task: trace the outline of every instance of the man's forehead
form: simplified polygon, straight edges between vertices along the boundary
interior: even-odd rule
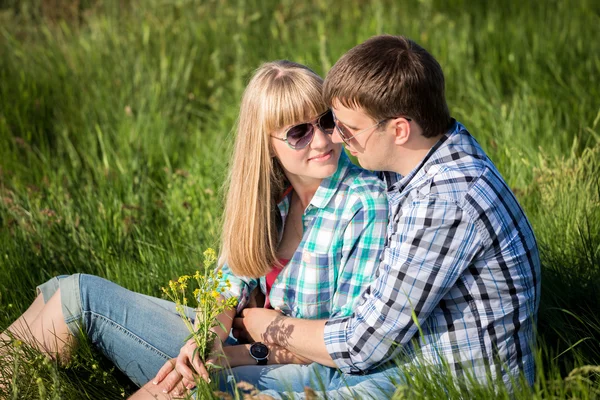
[[[336,99],[333,99],[331,109],[338,119],[343,122],[349,124],[358,124],[363,121],[373,119],[359,106],[352,106]]]

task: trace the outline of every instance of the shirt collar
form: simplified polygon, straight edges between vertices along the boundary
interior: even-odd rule
[[[341,150],[337,169],[335,173],[329,177],[324,178],[310,202],[311,205],[317,208],[325,208],[329,203],[332,198],[337,191],[343,179],[348,173],[349,170],[354,166],[344,151]]]
[[[421,162],[410,172],[405,177],[399,174],[394,172],[385,171],[380,173],[380,177],[386,182],[388,192],[395,191],[403,191],[416,177],[428,172],[432,165],[444,163],[456,159],[455,154],[466,146],[469,146],[469,154],[479,158],[485,158],[485,155],[475,140],[461,123],[452,118],[452,124],[450,128],[430,150]]]
[[[309,207],[312,206],[316,208],[325,208],[329,203],[338,189],[345,176],[346,176],[351,168],[355,167],[354,165],[344,151],[342,150],[340,155],[336,172],[331,176],[323,179],[317,190],[309,203]],[[282,214],[286,215],[288,211],[292,190],[291,186],[284,192],[282,200],[277,204]]]

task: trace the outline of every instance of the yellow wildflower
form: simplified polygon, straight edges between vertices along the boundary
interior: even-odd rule
[[[206,249],[203,254],[204,256],[204,263],[205,265],[209,265],[213,263],[216,259],[216,253],[214,249],[210,248]]]

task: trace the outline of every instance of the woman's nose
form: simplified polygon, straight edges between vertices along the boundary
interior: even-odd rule
[[[314,127],[315,131],[314,136],[311,145],[314,148],[321,148],[326,147],[332,143],[332,140],[331,135],[324,132],[317,126]]]

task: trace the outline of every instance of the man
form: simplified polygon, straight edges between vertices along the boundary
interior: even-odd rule
[[[388,361],[407,365],[424,364],[449,368],[458,378],[501,379],[509,387],[523,375],[531,385],[534,378],[534,329],[540,294],[540,261],[533,231],[515,197],[493,164],[476,141],[461,124],[451,119],[445,99],[444,78],[440,65],[426,50],[407,38],[386,35],[374,37],[353,48],[336,63],[326,78],[324,95],[335,115],[336,127],[333,140],[345,142],[347,149],[366,168],[379,171],[387,186],[390,215],[385,249],[375,278],[351,317],[318,321],[293,319],[271,310],[247,308],[233,326],[245,331],[250,339],[283,346],[296,354],[323,365],[274,367],[254,377],[248,370],[233,371],[238,378],[249,381],[275,397],[286,377],[294,381],[293,390],[313,384],[317,375],[323,389],[332,391],[342,387],[356,395],[372,394],[371,382],[385,386],[380,377],[400,379],[397,367]],[[389,386],[382,389],[391,395]]]

